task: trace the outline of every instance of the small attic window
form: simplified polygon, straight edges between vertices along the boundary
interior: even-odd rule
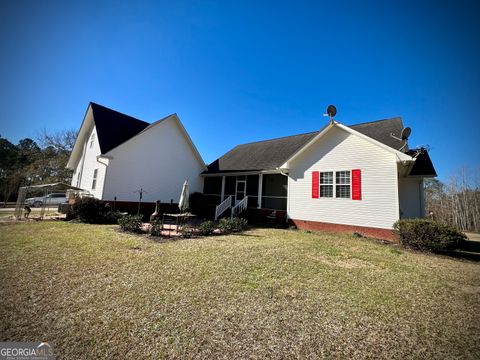
[[[94,169],[92,183],[92,190],[95,190],[96,188],[97,179],[98,175],[98,169]]]
[[[94,143],[95,137],[95,133],[92,133],[91,137],[90,138],[90,143],[89,147],[92,148]]]

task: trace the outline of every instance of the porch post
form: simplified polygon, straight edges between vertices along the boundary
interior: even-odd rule
[[[257,206],[257,208],[261,208],[262,186],[263,188],[263,174],[261,173],[259,174],[258,189]]]
[[[221,192],[221,202],[225,201],[224,200],[225,184],[225,176],[222,176]]]

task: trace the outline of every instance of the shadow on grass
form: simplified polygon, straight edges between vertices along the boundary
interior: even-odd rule
[[[264,236],[252,234],[248,234],[244,232],[223,234],[203,235],[197,234],[193,236],[180,236],[170,235],[153,236],[146,233],[130,233],[119,230],[119,232],[126,234],[133,235],[137,235],[142,238],[150,240],[156,243],[160,243],[175,242],[186,240],[195,240],[214,239],[224,241],[228,241],[227,239],[223,239],[222,237],[229,236],[236,236],[258,238],[263,238]]]
[[[459,248],[454,250],[450,250],[438,251],[432,252],[433,254],[443,256],[449,257],[462,260],[467,260],[471,261],[480,262],[480,242],[466,240],[461,243]]]
[[[463,259],[480,262],[480,242],[476,241],[465,240],[461,244],[459,249],[454,251],[449,251],[443,254],[451,257]]]

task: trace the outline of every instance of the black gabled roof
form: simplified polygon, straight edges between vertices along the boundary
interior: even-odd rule
[[[409,176],[429,176],[436,177],[437,175],[436,171],[431,160],[427,150],[423,148],[418,148],[420,149],[415,149],[409,150],[405,153],[416,159],[411,170],[410,171]]]
[[[208,165],[207,170],[202,174],[224,173],[240,171],[248,171],[271,170],[277,169],[301,148],[317,135],[319,131],[308,133],[239,145],[234,148],[215,161]],[[393,133],[398,137],[403,129],[403,124],[401,118],[395,118],[353,125],[349,127],[380,142],[397,150],[402,147],[403,143],[391,137],[390,134]]]
[[[98,104],[91,102],[90,105],[92,109],[95,124],[99,143],[102,155],[108,152],[112,149],[126,141],[137,134],[151,124],[121,113]]]

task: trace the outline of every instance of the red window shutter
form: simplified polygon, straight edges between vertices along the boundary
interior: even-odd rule
[[[356,169],[352,170],[352,200],[360,200],[362,199],[361,190],[361,170],[359,169]]]
[[[312,174],[312,198],[319,198],[319,172],[317,171],[313,171]]]

